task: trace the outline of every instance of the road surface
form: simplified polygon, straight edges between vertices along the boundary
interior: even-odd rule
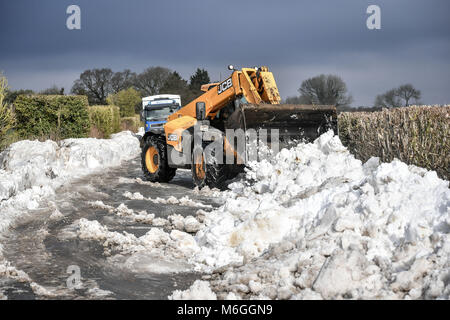
[[[32,218],[21,221],[8,235],[3,248],[4,256],[14,267],[27,273],[31,280],[49,291],[47,294],[36,294],[36,290],[32,290],[29,282],[21,282],[9,279],[0,279],[0,290],[10,299],[131,299],[165,299],[174,289],[186,289],[197,279],[202,276],[197,273],[164,273],[142,272],[115,267],[105,257],[101,243],[94,241],[88,241],[75,237],[65,239],[63,235],[75,221],[81,218],[97,221],[112,231],[131,233],[138,237],[143,235],[153,226],[131,221],[92,206],[89,202],[100,200],[107,204],[116,208],[122,203],[132,210],[145,210],[149,213],[153,213],[158,217],[167,218],[170,214],[193,215],[197,208],[168,204],[156,204],[146,200],[130,200],[124,196],[125,191],[138,192],[147,197],[155,197],[167,198],[172,195],[178,198],[186,196],[196,201],[218,207],[220,200],[194,193],[189,170],[179,170],[172,183],[158,186],[139,183],[142,177],[139,158],[126,162],[120,167],[107,170],[101,174],[94,174],[57,189],[56,196],[41,203],[41,208],[33,211]],[[71,276],[67,271],[69,266],[78,266],[81,274],[79,289],[68,289],[66,280]],[[56,207],[65,217],[58,219],[50,218]]]

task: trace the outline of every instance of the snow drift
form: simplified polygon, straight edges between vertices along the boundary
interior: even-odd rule
[[[24,140],[13,144],[6,150],[0,154],[0,234],[6,230],[14,220],[26,211],[38,207],[38,201],[45,197],[54,194],[56,188],[76,178],[113,166],[117,166],[123,161],[133,158],[140,152],[139,141],[133,133],[127,131],[112,135],[110,139],[85,138],[81,139],[68,139],[57,142],[48,140],[44,142]]]
[[[250,164],[245,180],[230,185],[225,205],[205,216],[204,226],[195,237],[200,249],[191,260],[199,270],[213,273],[209,278],[210,287],[198,282],[186,291],[175,291],[171,298],[189,299],[204,295],[214,298],[268,298],[272,299],[369,298],[439,298],[448,299],[450,294],[450,199],[449,182],[438,178],[435,172],[408,165],[397,160],[390,163],[380,163],[376,157],[363,164],[354,158],[341,143],[338,137],[328,131],[311,144],[301,144],[289,150],[284,149],[271,159]],[[203,295],[198,292],[201,288],[208,291]]]

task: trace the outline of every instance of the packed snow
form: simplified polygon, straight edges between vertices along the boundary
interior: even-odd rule
[[[97,241],[101,243],[104,249],[104,253],[108,258],[109,263],[117,268],[121,268],[133,272],[169,273],[178,272],[185,272],[191,269],[190,265],[186,263],[187,259],[195,253],[199,249],[192,235],[176,230],[166,232],[160,228],[156,227],[151,228],[147,233],[140,237],[134,235],[126,232],[122,232],[111,231],[97,221],[83,218],[75,222],[74,230],[76,230],[76,235],[79,239],[86,240]]]
[[[199,297],[199,290],[204,290],[207,296],[210,290],[220,299],[234,298],[257,299],[371,299],[407,299],[430,298],[448,299],[450,294],[450,197],[449,182],[438,178],[435,172],[408,165],[397,160],[390,163],[380,163],[376,157],[363,164],[351,155],[331,131],[309,144],[302,143],[291,149],[284,149],[271,159],[250,164],[245,180],[231,184],[223,206],[205,216],[204,227],[197,233],[195,239],[200,249],[190,260],[199,271],[212,273],[207,278],[210,285],[196,283],[188,290],[175,292],[171,298],[189,299]]]
[[[141,194],[138,192],[132,193],[127,191],[122,195],[125,197],[129,199],[136,200],[147,200],[154,203],[161,204],[177,204],[183,206],[193,207],[198,208],[212,208],[212,206],[210,205],[206,205],[200,202],[197,202],[191,199],[187,196],[184,196],[179,199],[173,196],[170,196],[166,199],[165,199],[158,197],[154,199],[150,198],[146,198]]]
[[[216,300],[217,298],[216,294],[212,291],[207,281],[196,280],[189,290],[175,290],[169,297],[169,299],[174,300]]]
[[[195,233],[201,229],[206,212],[202,210],[199,210],[195,213],[196,217],[189,215],[185,217],[179,214],[175,214],[169,215],[167,219],[156,217],[154,213],[149,213],[145,210],[143,210],[136,212],[132,209],[128,208],[125,204],[121,203],[117,208],[106,204],[99,200],[89,203],[92,207],[106,210],[107,212],[115,214],[120,217],[127,218],[139,223],[148,224],[157,227],[164,227],[168,229],[173,229],[187,232],[188,233]],[[131,199],[145,199],[139,195],[138,197],[131,197]],[[175,203],[179,205],[179,202]]]

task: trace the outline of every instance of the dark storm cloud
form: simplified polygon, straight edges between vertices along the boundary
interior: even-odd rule
[[[412,0],[377,0],[241,1],[202,1],[145,1],[141,0],[119,1],[86,0],[58,1],[3,1],[0,5],[0,37],[3,41],[0,52],[0,66],[15,87],[33,86],[38,89],[60,83],[69,87],[76,76],[86,68],[109,67],[118,70],[128,67],[137,71],[151,65],[160,64],[179,70],[186,77],[198,66],[208,68],[214,79],[227,74],[223,66],[229,63],[240,65],[270,65],[276,74],[281,92],[284,96],[295,94],[302,80],[321,72],[338,73],[343,76],[356,100],[355,104],[371,104],[375,95],[400,83],[411,82],[422,89],[425,98],[433,103],[449,102],[450,94],[446,88],[450,80],[450,69],[448,58],[450,52],[449,17],[450,2],[445,0],[428,1]],[[65,27],[66,9],[69,4],[78,4],[82,11],[82,31],[70,31]],[[381,6],[382,30],[371,31],[365,27],[366,9],[371,3]]]

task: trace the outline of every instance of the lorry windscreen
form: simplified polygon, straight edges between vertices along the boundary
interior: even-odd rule
[[[159,107],[155,109],[154,109],[147,107],[146,108],[144,114],[146,120],[148,121],[155,120],[159,120],[167,118],[169,115],[178,110],[178,108],[174,106],[168,106],[163,108]]]

